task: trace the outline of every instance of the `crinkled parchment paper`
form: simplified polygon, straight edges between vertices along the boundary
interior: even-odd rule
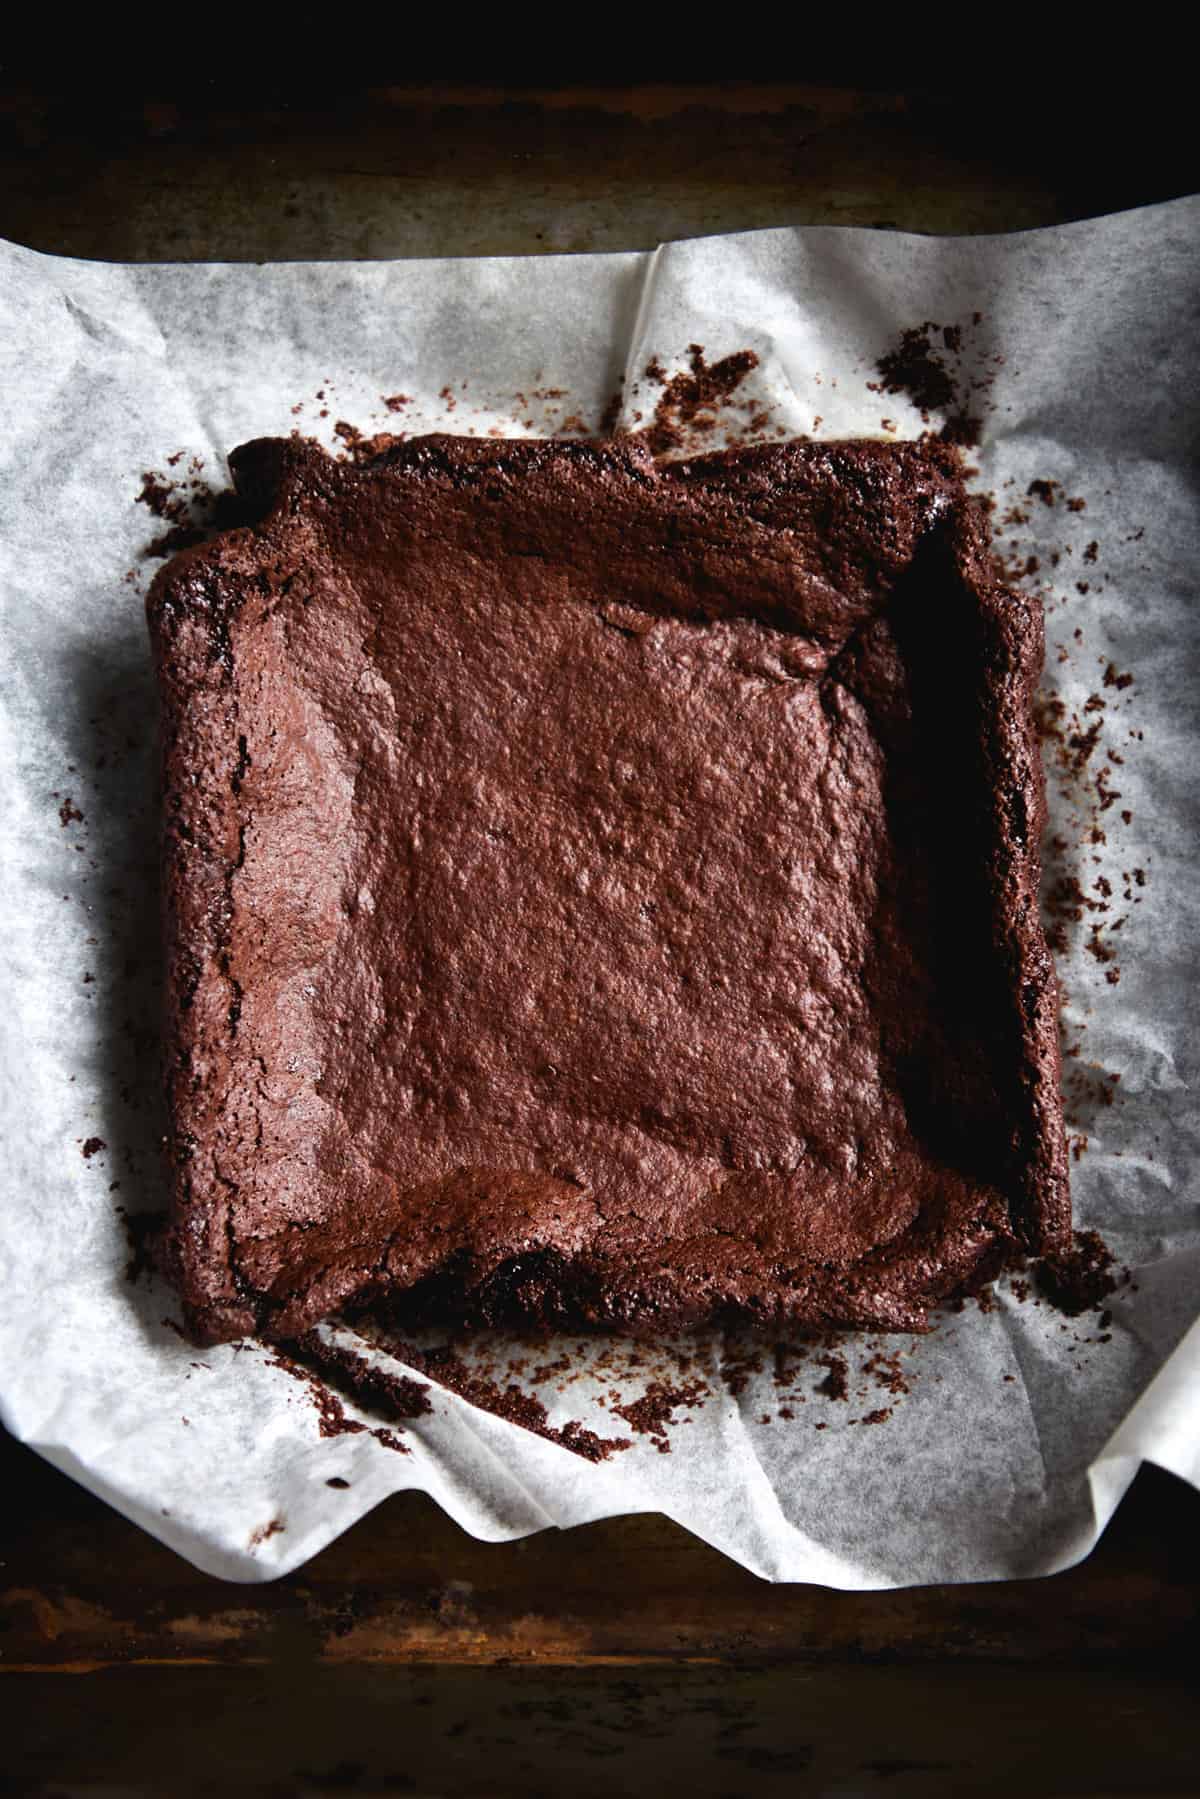
[[[205,1569],[247,1581],[292,1569],[391,1491],[421,1487],[474,1534],[495,1540],[615,1513],[659,1509],[766,1577],[860,1587],[1047,1573],[1087,1552],[1144,1457],[1200,1482],[1200,1235],[1199,1049],[1193,964],[1198,934],[1197,504],[1192,474],[1200,204],[1188,202],[1007,238],[942,240],[847,229],[763,231],[621,256],[251,267],[89,265],[0,246],[3,382],[2,958],[0,1387],[5,1422],[18,1436]],[[1133,1277],[1114,1294],[1107,1328],[1092,1311],[1074,1322],[1002,1286],[992,1309],[949,1314],[926,1340],[899,1340],[907,1392],[884,1394],[866,1367],[871,1346],[848,1342],[849,1398],[829,1397],[811,1361],[785,1407],[768,1365],[733,1394],[719,1376],[720,1344],[696,1352],[710,1396],[674,1410],[667,1453],[613,1416],[602,1376],[538,1389],[551,1414],[634,1443],[598,1466],[434,1386],[431,1412],[405,1429],[406,1455],[361,1434],[322,1438],[307,1390],[255,1348],[194,1350],[171,1327],[173,1295],[151,1278],[130,1284],[121,1204],[134,1214],[163,1204],[158,1112],[153,694],[142,612],[149,516],[133,502],[145,471],[181,449],[217,476],[232,445],[299,425],[329,439],[339,417],[367,428],[548,430],[575,414],[593,429],[622,375],[627,423],[656,396],[632,383],[655,354],[673,371],[696,341],[711,359],[751,346],[761,361],[744,391],[791,433],[916,435],[923,422],[904,396],[870,391],[874,363],[904,329],[927,320],[963,325],[962,371],[988,377],[978,484],[997,493],[1005,547],[1049,588],[1048,682],[1084,724],[1103,727],[1082,777],[1052,781],[1058,867],[1094,897],[1107,879],[1114,906],[1067,922],[1063,968],[1075,1129],[1089,1145],[1072,1170],[1078,1222],[1098,1227]],[[1109,804],[1086,786],[1107,759]],[[406,393],[402,418],[380,403]]]

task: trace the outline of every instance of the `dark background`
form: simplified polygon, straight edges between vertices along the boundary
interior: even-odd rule
[[[54,81],[11,77],[0,91],[0,232],[42,251],[108,259],[381,257],[645,248],[671,236],[790,224],[850,224],[971,233],[1051,224],[1195,191],[1200,154],[1186,72],[1165,53],[1149,78],[1130,51],[1101,68],[1082,50],[1056,51],[1031,29],[1023,46],[1007,46],[998,66],[971,52],[933,59],[927,42],[852,57],[681,48],[631,86],[602,78],[603,57],[582,59],[572,86],[537,58],[506,53],[483,75],[467,53],[407,65],[393,56],[370,87],[326,75],[114,79],[103,70]],[[936,43],[948,25],[930,16],[919,35]],[[708,67],[703,79],[683,77],[689,63]]]
[[[956,1793],[1179,1794],[1200,1792],[1195,1680],[1198,1496],[1158,1471],[1145,1470],[1093,1557],[1050,1581],[858,1595],[764,1586],[664,1520],[638,1517],[494,1548],[471,1542],[419,1495],[395,1498],[295,1575],[268,1587],[234,1588],[207,1580],[9,1439],[0,1440],[6,1521],[0,1540],[0,1795],[124,1795],[539,1794],[860,1795],[929,1799]],[[1023,18],[1001,45],[952,53],[961,20],[923,13],[885,53],[865,20],[855,57],[686,44],[621,86],[593,55],[571,72],[534,57],[377,58],[370,87],[337,74],[251,76],[126,72],[0,67],[0,234],[43,251],[106,259],[385,257],[637,249],[676,236],[788,224],[853,224],[939,232],[1000,231],[1051,224],[1195,191],[1200,153],[1183,51],[1158,44],[1152,70],[1124,48],[1102,68],[1079,47],[1049,49],[1042,22]]]

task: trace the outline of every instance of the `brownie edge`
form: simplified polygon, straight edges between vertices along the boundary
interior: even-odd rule
[[[411,1322],[613,1329],[651,1335],[707,1324],[753,1329],[924,1329],[932,1307],[1069,1238],[1070,1206],[1059,1082],[1056,981],[1038,910],[1044,789],[1031,703],[1043,656],[1041,605],[1003,585],[953,453],[936,444],[793,442],[660,465],[634,439],[603,443],[428,437],[350,465],[301,440],[250,443],[229,459],[250,524],[176,557],[155,579],[146,605],[161,697],[171,1268],[197,1339],[292,1335],[339,1307],[369,1305]]]

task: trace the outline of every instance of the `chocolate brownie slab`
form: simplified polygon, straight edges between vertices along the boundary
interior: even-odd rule
[[[350,1300],[384,1304],[404,1317],[664,1332],[695,1324],[920,1329],[931,1307],[989,1277],[1016,1253],[1063,1244],[1070,1215],[1058,1078],[1055,981],[1037,910],[1043,784],[1030,710],[1043,644],[1038,602],[1004,588],[952,453],[934,444],[795,442],[661,465],[631,440],[603,443],[476,440],[422,437],[354,466],[300,441],[261,440],[233,454],[232,470],[259,522],[178,556],[156,579],[147,607],[162,694],[173,1264],[195,1336],[289,1335]]]

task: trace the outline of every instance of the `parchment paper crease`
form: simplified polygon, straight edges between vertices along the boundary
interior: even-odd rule
[[[200,1566],[231,1579],[258,1580],[295,1567],[391,1491],[419,1487],[476,1535],[495,1540],[621,1512],[660,1509],[765,1577],[859,1587],[1025,1575],[1057,1569],[1087,1552],[1144,1458],[1200,1482],[1200,1214],[1199,1037],[1193,968],[1200,925],[1196,567],[1200,565],[1193,463],[1200,203],[1183,201],[1111,218],[1006,238],[944,240],[836,228],[772,231],[667,245],[652,255],[252,267],[89,265],[0,245],[3,387],[2,881],[0,1400],[10,1430]],[[1086,891],[1101,876],[1137,897],[1119,936],[1119,985],[1086,946],[1094,914],[1071,927],[1064,972],[1077,1120],[1090,1145],[1072,1172],[1078,1222],[1098,1227],[1134,1278],[1113,1299],[1109,1342],[1093,1313],[1072,1323],[1003,1289],[988,1314],[970,1306],[906,1353],[907,1395],[872,1394],[864,1344],[849,1344],[850,1400],[823,1397],[814,1374],[786,1420],[769,1369],[732,1397],[711,1368],[713,1396],[676,1416],[665,1455],[646,1437],[598,1467],[435,1388],[432,1414],[409,1427],[403,1456],[362,1435],[322,1439],[306,1391],[256,1350],[193,1350],[169,1326],[173,1297],[157,1283],[127,1281],[128,1241],[117,1211],[159,1207],[153,702],[142,610],[148,515],[133,503],[143,472],[181,449],[216,474],[228,449],[249,437],[301,427],[329,438],[338,417],[373,428],[551,430],[575,413],[592,426],[623,375],[627,418],[656,397],[631,385],[653,354],[674,369],[696,341],[711,359],[751,346],[762,360],[747,391],[792,433],[916,435],[923,423],[904,397],[870,392],[873,365],[902,329],[927,320],[965,325],[964,367],[992,375],[978,480],[1020,514],[1004,537],[1053,581],[1048,678],[1073,710],[1099,690],[1117,803],[1104,811],[1105,844],[1089,843],[1080,801],[1054,787],[1055,821]],[[540,1389],[553,1417],[624,1434],[587,1382]],[[1032,480],[1056,480],[1087,512],[1026,498]],[[1097,689],[1108,661],[1135,681]],[[401,417],[380,408],[397,391],[411,397]],[[891,1419],[870,1429],[858,1420],[891,1403]]]

